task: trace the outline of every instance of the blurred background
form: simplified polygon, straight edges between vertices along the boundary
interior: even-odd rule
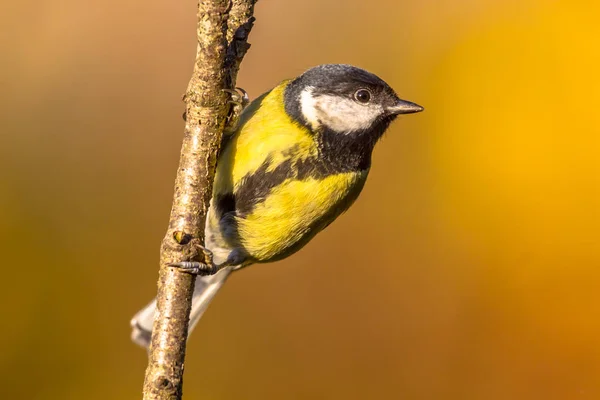
[[[253,97],[314,65],[331,62],[353,63],[382,76],[404,98],[423,104],[427,112],[397,120],[377,149],[369,182],[355,206],[294,257],[274,264],[251,267],[233,276],[215,300],[189,343],[184,390],[186,399],[475,399],[600,399],[600,82],[599,5],[590,1],[482,0],[363,1],[321,0],[286,1],[262,0],[257,6],[251,47],[237,81]],[[190,78],[195,50],[195,1],[88,1],[12,1],[1,15],[0,134],[0,230],[3,284],[0,293],[0,398],[11,399],[140,399],[147,354],[129,341],[129,318],[155,294],[159,243],[166,229],[183,129],[181,97]]]

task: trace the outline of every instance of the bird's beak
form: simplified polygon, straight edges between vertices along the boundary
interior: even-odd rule
[[[424,108],[418,104],[407,101],[400,99],[392,106],[386,108],[387,111],[392,114],[396,115],[401,114],[407,114],[420,112],[424,110]]]

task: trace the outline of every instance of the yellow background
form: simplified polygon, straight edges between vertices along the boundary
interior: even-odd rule
[[[563,400],[600,398],[600,62],[600,4],[591,1],[479,0],[367,1],[261,0],[256,7],[257,21],[238,82],[253,97],[313,65],[329,62],[352,63],[377,73],[405,98],[426,106],[426,112],[397,120],[375,152],[372,174],[360,199],[350,211],[296,255],[274,265],[255,266],[233,276],[205,315],[189,344],[184,389],[186,399],[360,399]],[[166,228],[183,127],[181,96],[189,78],[195,52],[195,3],[162,1],[42,1],[7,2],[1,15],[0,134],[0,240],[2,252],[2,286],[0,290],[0,397],[4,399],[139,399],[147,357],[129,341],[129,317],[155,293],[159,243]]]

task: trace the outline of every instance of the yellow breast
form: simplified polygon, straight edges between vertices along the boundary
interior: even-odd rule
[[[260,262],[268,261],[283,258],[296,251],[309,241],[312,237],[324,228],[349,207],[356,198],[363,186],[367,172],[358,173],[348,173],[332,175],[322,179],[288,180],[274,189],[265,200],[261,203],[246,217],[238,219],[239,236],[242,244],[252,258]]]

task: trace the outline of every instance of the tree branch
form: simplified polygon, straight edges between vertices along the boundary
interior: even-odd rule
[[[204,226],[212,191],[218,149],[229,110],[227,102],[228,96],[222,89],[234,87],[240,64],[249,46],[247,39],[254,20],[252,16],[255,0],[198,0],[197,51],[193,74],[184,97],[186,105],[186,123],[169,225],[161,246],[157,302],[158,309],[152,333],[148,367],[146,371],[143,396],[144,400],[155,399],[181,399],[186,343],[191,302],[195,280],[193,276],[168,267],[170,263],[193,260],[199,256],[198,245],[204,243]]]

